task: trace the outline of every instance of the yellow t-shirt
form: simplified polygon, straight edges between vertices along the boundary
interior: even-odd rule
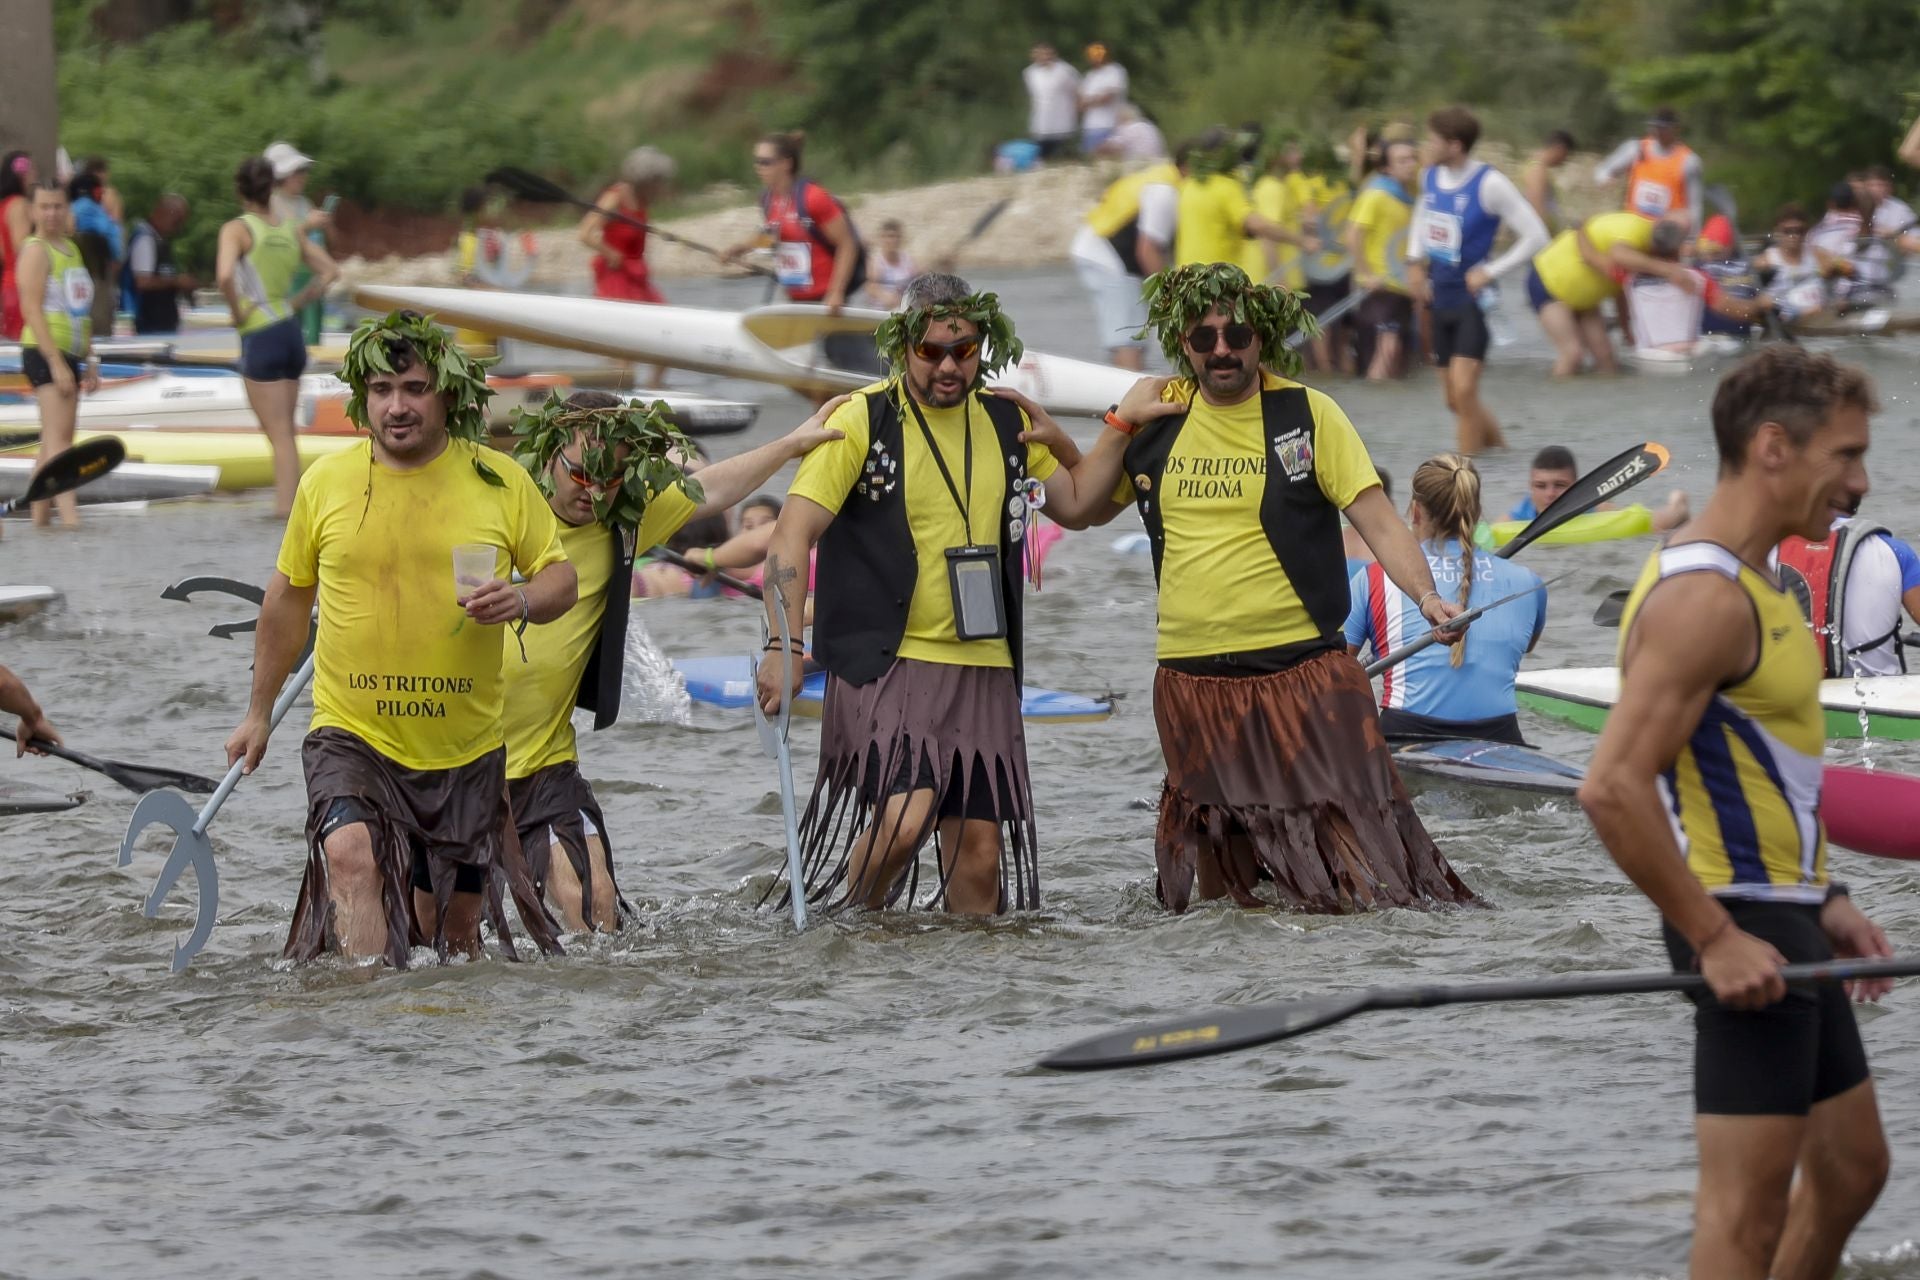
[[[1231,175],[1217,174],[1186,178],[1180,183],[1174,257],[1177,265],[1220,262],[1236,263],[1241,262],[1245,220],[1253,208],[1245,189]]]
[[[910,409],[903,406],[902,455],[897,464],[904,477],[906,511],[919,567],[898,657],[961,666],[1012,667],[1011,652],[1005,640],[957,640],[944,551],[968,544],[968,528]],[[999,545],[1009,517],[998,438],[983,407],[923,408],[924,416],[957,490],[964,485],[964,446],[970,421],[973,446],[973,484],[967,496],[972,538],[978,544]],[[802,459],[789,495],[808,499],[837,514],[862,475],[871,448],[866,396],[857,394],[831,416],[825,426],[844,432],[844,438],[816,447]],[[1059,468],[1056,460],[1042,444],[1027,444],[1026,469],[1028,477],[1045,482]]]
[[[463,229],[457,238],[455,251],[457,279],[462,287],[477,287],[470,282],[477,265],[479,256],[479,237],[472,229]],[[493,335],[472,329],[456,328],[455,341],[463,347],[490,353],[496,348]]]
[[[1259,517],[1265,485],[1265,432],[1260,395],[1221,409],[1196,396],[1192,380],[1179,378],[1167,386],[1163,399],[1191,402],[1192,408],[1169,457],[1158,491],[1165,542],[1159,585],[1157,658],[1178,659],[1263,649],[1318,638],[1321,634],[1281,565]],[[1310,387],[1306,392],[1315,424],[1312,464],[1317,485],[1328,500],[1342,510],[1379,480],[1364,444],[1347,416],[1332,399]],[[1132,477],[1123,476],[1112,497],[1116,503],[1132,503],[1136,496]],[[1300,386],[1270,373],[1263,375],[1263,390]]]
[[[1368,186],[1353,202],[1348,221],[1363,230],[1362,246],[1365,272],[1379,278],[1387,290],[1404,294],[1406,235],[1411,220],[1412,206],[1397,199],[1390,193],[1376,186]]]
[[[399,765],[435,771],[464,765],[502,745],[503,643],[519,658],[505,627],[476,624],[457,603],[452,554],[456,545],[484,543],[501,549],[495,574],[504,578],[510,568],[529,578],[564,559],[552,510],[526,471],[507,454],[454,439],[440,456],[418,470],[396,471],[378,464],[367,441],[314,462],[301,480],[276,566],[296,587],[318,585],[319,626],[312,726],[344,728]],[[481,462],[503,483],[490,485],[476,470]]]
[[[1547,293],[1576,311],[1591,310],[1619,292],[1620,286],[1611,274],[1595,271],[1580,254],[1573,228],[1559,234],[1532,262]],[[1650,249],[1655,222],[1631,211],[1618,211],[1589,218],[1582,228],[1595,248],[1604,255],[1616,242],[1644,252]]]
[[[508,675],[503,730],[508,753],[507,778],[524,778],[554,763],[577,759],[577,745],[571,715],[586,666],[598,644],[614,554],[611,533],[605,525],[593,522],[579,526],[559,524],[559,543],[578,574],[578,600],[570,611],[550,624],[528,628],[525,637],[527,663],[513,661],[518,651],[509,644]],[[636,535],[635,547],[650,548],[671,538],[698,508],[678,484],[648,502]]]
[[[1255,237],[1245,240],[1239,264],[1256,283],[1265,281],[1278,269],[1280,282],[1293,289],[1303,287],[1304,279],[1298,267],[1299,251],[1297,247]],[[1297,233],[1301,230],[1300,223],[1301,206],[1292,199],[1292,189],[1284,178],[1268,173],[1256,180],[1250,189],[1250,202],[1254,212]],[[1270,266],[1269,251],[1274,255]]]

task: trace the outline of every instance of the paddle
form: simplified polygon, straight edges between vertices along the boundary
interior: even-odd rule
[[[1013,196],[1007,196],[988,206],[976,219],[967,232],[953,243],[940,255],[932,260],[935,269],[950,272],[959,255],[988,229],[1013,202]]]
[[[1363,1012],[1391,1009],[1418,1009],[1465,1003],[1498,1003],[1661,992],[1693,992],[1706,990],[1705,978],[1696,973],[1628,971],[1609,974],[1451,986],[1378,987],[1322,997],[1214,1011],[1091,1037],[1048,1055],[1037,1065],[1054,1070],[1095,1070],[1139,1066],[1236,1051],[1302,1035],[1338,1023]],[[1780,974],[1790,984],[1830,983],[1863,978],[1920,976],[1920,956],[1878,960],[1846,960],[1783,966]]]
[[[1354,290],[1315,319],[1322,332],[1341,319],[1365,300],[1370,294],[1371,290]],[[1310,340],[1306,333],[1297,333],[1286,339],[1286,346],[1297,349]]]
[[[797,825],[795,795],[788,735],[794,693],[791,678],[795,655],[792,648],[784,594],[776,590],[775,612],[779,629],[782,687],[785,691],[776,723],[768,720],[755,689],[751,699],[763,752],[776,761],[786,845],[790,906],[795,929],[802,932],[807,925],[806,894]],[[760,662],[768,661],[769,657],[763,646]],[[767,634],[763,623],[763,637]]]
[[[1456,632],[1489,611],[1538,592],[1569,575],[1561,574],[1550,580],[1544,581],[1486,604],[1470,609],[1450,620],[1446,626],[1432,629],[1420,637],[1385,654],[1366,666],[1365,673],[1370,679],[1399,664],[1436,643],[1452,641],[1448,633]]]
[[[1622,588],[1609,593],[1596,609],[1593,619],[1595,624],[1606,627],[1617,627],[1621,624],[1626,603],[1631,594],[1632,588]]]
[[[105,475],[123,462],[127,453],[123,443],[118,437],[102,436],[65,450],[51,458],[32,477],[21,498],[0,502],[0,518],[16,509],[78,488]]]
[[[528,171],[512,166],[503,166],[488,173],[484,181],[504,188],[517,198],[532,202],[566,204],[597,213],[608,219],[630,225],[657,237],[740,267],[750,273],[777,279],[777,272],[753,263],[734,262],[714,248],[667,231],[655,225],[616,210],[609,210],[578,198],[552,182]]]
[[[1498,557],[1511,558],[1526,546],[1561,525],[1657,474],[1671,459],[1664,445],[1650,442],[1626,450],[1578,479],[1502,548],[1494,553]]]
[[[649,553],[652,557],[681,568],[699,577],[709,576],[709,572],[704,566],[680,553],[663,546],[656,547]],[[759,586],[720,571],[713,571],[710,575],[724,586],[756,599],[763,599],[763,593]]]
[[[96,758],[73,749],[42,740],[35,740],[29,746],[79,766],[100,773],[129,790],[142,793],[160,788],[170,787],[193,794],[209,794],[217,787],[213,781],[195,774],[159,767],[145,766]],[[17,742],[16,734],[10,729],[0,728],[0,737]]]

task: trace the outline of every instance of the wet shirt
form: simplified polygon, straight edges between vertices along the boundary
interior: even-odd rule
[[[379,464],[368,441],[316,461],[301,480],[276,566],[296,588],[318,585],[319,628],[311,726],[345,729],[394,762],[417,770],[442,770],[465,764],[503,745],[503,643],[517,665],[520,654],[505,626],[475,623],[456,602],[453,547],[481,543],[497,547],[496,578],[516,571],[528,578],[565,559],[552,509],[524,469],[504,453],[456,439],[425,467],[402,472]],[[499,484],[484,479],[477,466],[485,466]]]

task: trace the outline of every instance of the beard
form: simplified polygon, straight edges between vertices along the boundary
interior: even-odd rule
[[[1238,400],[1253,386],[1258,374],[1258,368],[1239,359],[1230,357],[1222,359],[1208,358],[1198,372],[1198,380],[1201,387],[1213,397],[1230,401]]]
[[[930,378],[923,386],[909,379],[910,389],[917,400],[928,407],[944,409],[959,406],[964,402],[969,389],[969,383],[962,377],[943,389],[935,378]]]

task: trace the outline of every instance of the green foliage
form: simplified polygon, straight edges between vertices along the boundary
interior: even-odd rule
[[[945,302],[892,314],[875,331],[876,348],[894,370],[905,369],[907,351],[924,338],[930,325],[939,319],[971,322],[984,340],[985,350],[981,357],[974,383],[977,387],[1004,368],[1019,363],[1025,348],[1001,307],[996,293],[981,291],[952,302]]]
[[[450,436],[483,445],[490,439],[486,404],[495,392],[487,385],[486,370],[493,360],[468,356],[432,318],[404,309],[383,317],[368,316],[354,330],[338,376],[352,390],[345,409],[349,420],[362,430],[370,430],[367,402],[367,384],[376,373],[394,374],[394,349],[404,343],[434,375],[434,390],[451,398],[446,420]],[[475,467],[488,482],[497,485],[504,483],[476,460]]]
[[[1167,360],[1177,370],[1196,377],[1185,336],[1215,308],[1237,323],[1251,324],[1260,341],[1263,365],[1288,376],[1300,372],[1301,356],[1286,341],[1299,333],[1310,337],[1318,332],[1317,322],[1305,307],[1305,296],[1283,286],[1255,285],[1239,266],[1223,263],[1180,266],[1153,275],[1144,282],[1143,295],[1148,311],[1148,325],[1137,337],[1157,336]]]
[[[581,440],[580,463],[596,484],[619,483],[617,489],[592,495],[593,514],[602,524],[630,530],[637,530],[651,501],[670,487],[679,486],[696,505],[704,499],[698,480],[682,473],[677,459],[695,456],[695,444],[670,420],[666,403],[635,400],[614,408],[589,408],[573,405],[555,389],[537,411],[513,410],[514,430],[519,439],[514,455],[549,497],[553,495],[552,459],[577,437]],[[623,460],[618,453],[622,447],[630,450]]]

